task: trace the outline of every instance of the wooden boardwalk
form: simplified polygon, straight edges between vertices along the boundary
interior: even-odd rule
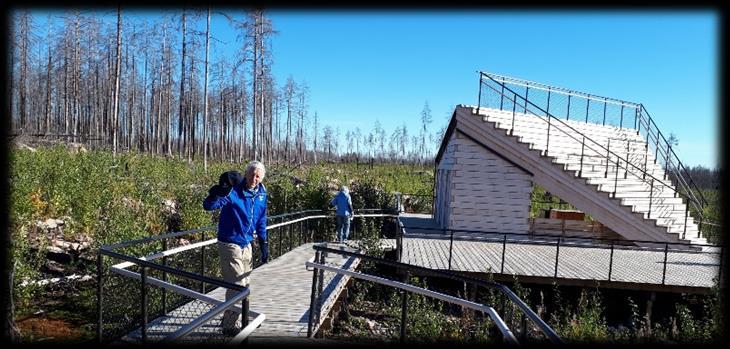
[[[622,246],[614,248],[612,265],[610,265],[611,249],[594,245],[562,242],[558,251],[555,241],[546,241],[541,244],[524,236],[514,240],[508,237],[507,243],[503,245],[503,234],[481,234],[479,238],[454,238],[452,253],[449,257],[450,235],[437,231],[417,228],[430,228],[436,227],[429,215],[405,215],[401,217],[404,226],[416,228],[407,229],[403,239],[402,262],[430,268],[469,272],[504,274],[533,277],[579,280],[596,280],[602,283],[633,283],[637,285],[655,285],[672,286],[710,288],[719,271],[719,252],[679,251],[668,250],[665,276],[664,271],[664,248],[652,249]],[[557,276],[555,267],[556,252],[558,256]],[[504,265],[501,264],[504,245]],[[609,280],[609,267],[611,271],[611,279]]]
[[[567,280],[580,280],[607,285],[623,283],[629,288],[646,289],[645,285],[692,288],[696,291],[713,287],[713,279],[718,275],[719,253],[676,251],[669,251],[664,276],[664,251],[616,246],[613,253],[613,264],[609,265],[611,249],[589,245],[577,246],[562,242],[559,250],[557,276],[555,271],[556,247],[554,242],[539,243],[526,237],[515,240],[508,239],[504,246],[502,234],[481,234],[479,238],[454,238],[452,254],[448,251],[452,243],[449,234],[422,228],[434,228],[430,215],[403,214],[400,219],[407,228],[403,240],[402,262],[428,268],[479,273],[491,272],[505,279],[514,275],[551,281],[556,279],[560,285]],[[305,339],[307,332],[311,291],[312,271],[306,269],[305,262],[314,257],[313,242],[298,247],[253,271],[251,277],[250,311],[265,314],[266,319],[250,336],[251,343],[291,339],[295,341]],[[152,320],[148,325],[148,338],[152,341],[160,340],[212,308],[210,304],[196,300],[171,311],[165,316]],[[350,277],[327,272],[324,278],[322,315],[327,314]],[[231,338],[220,334],[220,315],[184,338],[183,342],[223,343]],[[360,264],[358,259],[331,254],[326,257],[325,264],[353,270]],[[126,336],[122,341],[139,343],[141,333],[137,330]],[[224,290],[219,288],[206,293],[212,298],[224,300]],[[383,246],[387,249],[395,248],[393,239],[383,239]],[[343,244],[329,244],[330,247],[342,248]],[[610,267],[612,280],[607,280]]]
[[[251,271],[250,298],[250,311],[265,314],[266,318],[259,328],[250,335],[251,342],[276,337],[306,337],[307,333],[311,292],[312,271],[306,269],[305,262],[313,258],[315,254],[312,242],[298,247],[287,253]],[[171,311],[165,316],[149,321],[147,333],[149,341],[160,340],[209,310],[213,307],[199,300],[195,300],[181,307]],[[222,343],[230,339],[220,333],[221,314],[192,333],[183,338],[183,342],[191,342]],[[349,276],[324,273],[322,313],[326,314],[349,279]],[[325,264],[354,270],[359,263],[359,259],[332,254],[326,256]],[[141,336],[139,329],[125,336],[121,342],[140,342]],[[225,299],[225,289],[217,288],[206,294],[221,301]],[[332,244],[336,247],[342,244]]]

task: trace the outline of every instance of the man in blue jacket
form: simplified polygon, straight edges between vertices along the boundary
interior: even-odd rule
[[[248,287],[249,275],[252,269],[252,244],[257,238],[260,245],[262,262],[268,263],[268,243],[266,225],[267,192],[264,186],[261,182],[265,175],[265,167],[260,161],[252,161],[246,166],[245,179],[238,171],[229,171],[222,174],[219,180],[219,184],[210,188],[209,194],[203,202],[204,209],[210,211],[221,208],[217,236],[221,271],[225,281]],[[221,324],[224,334],[233,335],[241,331],[241,327],[237,320],[238,314],[232,311],[225,311]],[[232,290],[226,290],[226,301],[237,293]]]
[[[353,213],[352,203],[348,188],[346,186],[342,186],[340,190],[331,201],[330,204],[336,206],[336,220],[337,242],[343,242],[348,239],[350,223]]]

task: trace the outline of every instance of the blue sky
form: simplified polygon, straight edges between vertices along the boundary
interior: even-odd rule
[[[432,132],[444,127],[456,104],[476,104],[478,89],[477,69],[608,97],[643,103],[664,135],[674,133],[680,141],[675,151],[685,165],[719,166],[719,34],[719,15],[713,11],[497,11],[484,9],[441,11],[313,11],[276,9],[268,12],[278,33],[272,40],[274,59],[273,72],[280,85],[290,75],[297,81],[306,81],[310,89],[310,114],[317,112],[323,123],[339,127],[343,136],[346,129],[358,127],[368,133],[377,119],[388,132],[406,123],[410,135],[416,133],[424,103],[428,101],[433,117]],[[213,35],[226,44],[217,43],[211,52],[224,54],[240,47],[235,33],[223,16],[214,14],[212,21]],[[202,31],[205,24],[202,16],[197,21]]]

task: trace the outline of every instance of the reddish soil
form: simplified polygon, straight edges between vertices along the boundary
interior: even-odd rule
[[[67,321],[43,317],[31,317],[20,321],[16,324],[20,329],[23,342],[54,341],[70,342],[79,341],[83,338],[83,331],[80,330],[78,325]]]

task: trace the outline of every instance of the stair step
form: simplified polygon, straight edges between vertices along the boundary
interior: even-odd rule
[[[681,236],[686,235],[683,241],[700,242],[707,240],[696,238],[697,226],[691,216],[686,216],[687,200],[677,193],[674,184],[666,176],[662,159],[655,161],[655,152],[648,147],[644,136],[637,134],[636,130],[583,122],[574,120],[561,120],[551,119],[548,135],[548,123],[539,116],[484,108],[480,108],[479,118],[489,124],[484,127],[495,127],[501,132],[526,145],[528,149],[538,152],[548,160],[587,183],[603,193],[615,193],[616,203],[627,208],[645,218],[648,224],[664,229],[671,239],[679,241]],[[476,108],[472,107],[472,112],[476,114]],[[649,209],[651,205],[651,218],[649,218]]]

